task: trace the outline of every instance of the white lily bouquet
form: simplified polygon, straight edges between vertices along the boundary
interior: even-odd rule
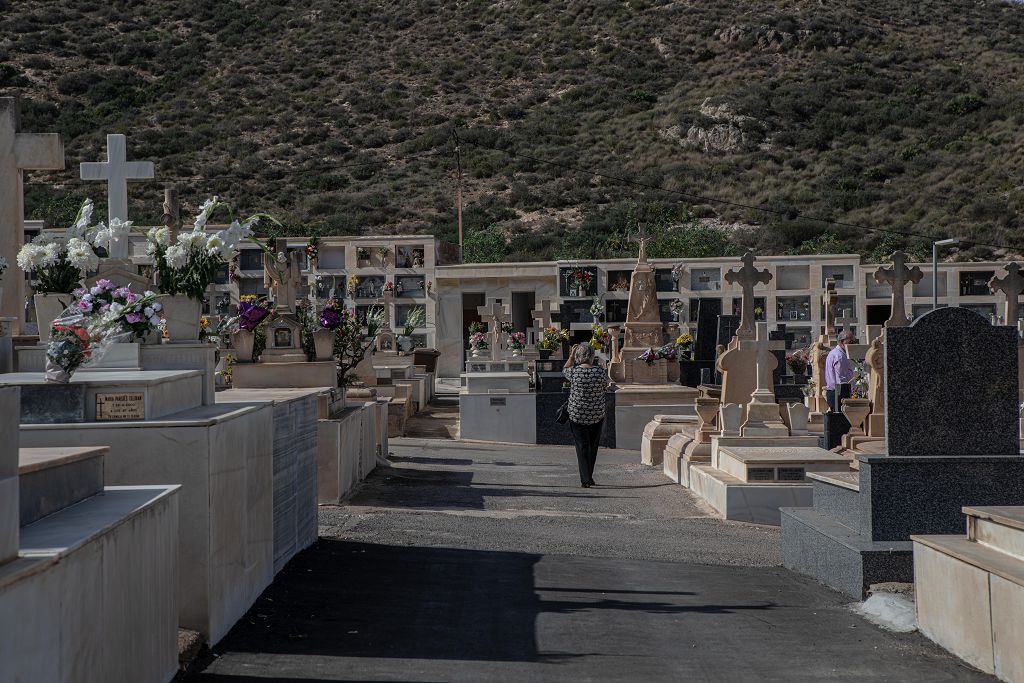
[[[99,259],[87,237],[100,231],[110,230],[102,224],[90,226],[93,210],[93,202],[86,198],[77,213],[74,224],[67,229],[63,240],[56,240],[48,235],[39,235],[29,243],[22,246],[15,259],[22,270],[33,274],[37,283],[35,289],[36,293],[70,293],[76,288],[84,273],[98,268]],[[118,226],[118,235],[122,228]]]
[[[201,206],[192,231],[179,233],[175,242],[171,244],[170,230],[165,227],[151,229],[147,234],[148,252],[154,257],[161,293],[168,295],[183,295],[195,300],[202,300],[208,285],[212,282],[219,268],[229,263],[238,255],[241,241],[245,239],[253,239],[253,228],[261,219],[265,218],[280,226],[277,220],[267,214],[256,214],[243,220],[236,217],[231,206],[214,195]],[[229,227],[212,234],[206,232],[206,225],[216,210],[226,208],[231,220]]]

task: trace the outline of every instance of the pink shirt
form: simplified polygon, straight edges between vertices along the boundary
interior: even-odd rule
[[[828,353],[825,363],[825,379],[826,389],[830,390],[834,390],[837,384],[848,383],[852,380],[854,373],[853,367],[845,351],[841,346],[837,345]]]

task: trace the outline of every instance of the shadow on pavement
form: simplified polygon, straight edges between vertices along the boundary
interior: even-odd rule
[[[708,613],[774,609],[773,604],[694,604],[691,591],[600,590],[586,587],[536,588],[535,569],[542,556],[536,554],[415,547],[398,547],[323,539],[294,559],[213,652],[268,653],[277,655],[511,662],[562,662],[587,654],[539,654],[537,646],[537,621],[543,614],[599,613],[603,610],[655,614]],[[199,673],[186,680],[218,680],[218,676]],[[222,680],[245,680],[231,676]],[[211,657],[201,668],[215,661]]]

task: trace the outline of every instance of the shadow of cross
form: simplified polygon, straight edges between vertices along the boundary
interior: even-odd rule
[[[741,319],[740,324],[735,333],[735,337],[742,339],[755,339],[755,333],[755,307],[754,288],[758,283],[768,284],[773,277],[769,270],[759,270],[754,267],[755,256],[752,251],[747,251],[741,259],[742,267],[737,270],[730,270],[724,275],[727,283],[740,286],[742,290],[741,309]]]
[[[1019,264],[1010,261],[1005,267],[1005,274],[1002,278],[992,277],[987,285],[993,293],[1002,292],[1006,298],[1004,313],[1005,325],[1016,326],[1019,316],[1019,303],[1018,298],[1024,291],[1024,277],[1021,273]]]
[[[885,323],[885,327],[906,327],[910,322],[906,315],[905,306],[905,288],[908,283],[916,284],[922,279],[923,273],[917,265],[907,269],[906,264],[908,257],[904,252],[896,251],[890,257],[892,267],[888,269],[880,267],[875,271],[874,276],[875,281],[880,284],[889,284],[892,290],[891,316]]]

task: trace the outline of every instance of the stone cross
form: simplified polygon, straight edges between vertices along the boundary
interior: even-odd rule
[[[725,280],[730,284],[739,285],[742,289],[741,318],[740,325],[735,332],[735,336],[740,339],[753,339],[755,335],[755,307],[754,288],[758,283],[768,284],[772,279],[772,275],[767,269],[759,271],[754,266],[755,257],[752,251],[747,251],[742,258],[743,265],[740,269],[728,271],[725,275]]]
[[[536,323],[538,323],[541,331],[552,325],[552,317],[554,313],[558,311],[558,305],[552,306],[552,302],[545,298],[541,303],[540,307],[531,311],[531,315]]]
[[[117,218],[123,221],[128,221],[128,199],[127,184],[129,180],[142,179],[152,179],[154,175],[154,165],[151,161],[127,162],[126,136],[119,134],[108,134],[107,139],[107,162],[84,162],[80,164],[80,177],[84,180],[106,180],[108,184],[108,221]],[[124,258],[128,256],[129,240],[122,240],[113,246],[115,252],[109,255],[114,258]]]
[[[747,418],[741,429],[742,436],[768,436],[777,434],[788,436],[788,431],[782,419],[779,407],[775,400],[773,384],[773,374],[779,363],[778,358],[771,352],[785,349],[785,342],[781,340],[770,340],[766,322],[757,322],[755,340],[739,340],[739,346],[741,350],[751,349],[756,351],[756,362],[757,382],[746,410]]]
[[[19,110],[16,99],[11,97],[0,97],[0,256],[4,257],[12,269],[0,300],[0,317],[14,317],[19,322],[23,317],[24,278],[16,270],[15,259],[24,239],[23,171],[28,170],[62,170],[64,166],[64,150],[59,134],[32,134],[20,132]],[[20,322],[15,325],[14,333],[19,333],[21,329]]]
[[[170,230],[172,239],[182,230],[182,221],[180,215],[180,203],[177,188],[173,187],[167,187],[164,192],[163,213],[161,220],[162,224]]]
[[[924,275],[918,266],[907,268],[905,264],[908,258],[907,254],[897,251],[890,256],[892,265],[891,269],[878,268],[874,274],[875,281],[880,284],[889,284],[892,290],[891,316],[885,323],[885,327],[906,327],[910,322],[906,315],[904,290],[908,283],[918,283]]]
[[[493,299],[490,299],[488,305],[479,307],[477,310],[482,319],[488,324],[489,331],[491,338],[491,360],[500,360],[500,345],[501,323],[505,320],[506,308]]]
[[[1005,325],[1016,326],[1018,319],[1019,303],[1018,298],[1024,291],[1024,274],[1021,273],[1019,263],[1011,262],[1005,266],[1005,276],[1001,278],[992,277],[988,284],[992,293],[1001,292],[1006,296],[1005,309]]]
[[[644,263],[647,261],[646,254],[646,243],[654,238],[646,232],[646,224],[640,223],[636,234],[632,235],[628,238],[630,242],[634,242],[639,244],[639,248],[638,263]]]
[[[756,337],[752,340],[740,340],[739,349],[756,350],[757,381],[755,393],[766,391],[774,395],[772,376],[773,371],[778,364],[778,360],[771,351],[785,351],[786,344],[784,340],[771,340],[766,322],[758,322],[756,328]]]
[[[856,321],[855,317],[847,317],[848,309],[844,309],[842,315],[834,320],[833,323],[837,329],[841,327],[844,331],[849,329]]]

